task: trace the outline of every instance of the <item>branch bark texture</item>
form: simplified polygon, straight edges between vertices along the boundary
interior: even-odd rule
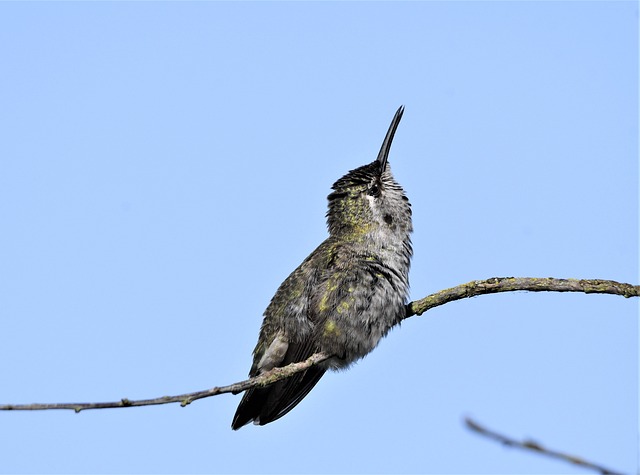
[[[618,295],[627,298],[640,296],[640,286],[608,280],[588,279],[527,278],[505,277],[495,277],[485,280],[473,281],[434,293],[420,300],[412,302],[407,305],[407,314],[405,318],[421,314],[435,307],[454,301],[486,294],[520,291],[540,292],[544,291],[557,292],[579,292],[588,294],[593,293]]]

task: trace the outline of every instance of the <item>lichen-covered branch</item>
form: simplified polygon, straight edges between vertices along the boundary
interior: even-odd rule
[[[506,446],[519,448],[525,450],[536,452],[536,453],[567,462],[571,464],[595,471],[603,475],[621,475],[621,474],[604,467],[602,465],[587,461],[580,457],[544,447],[540,443],[527,439],[520,441],[501,434],[482,426],[470,418],[466,418],[465,423],[466,427],[478,434],[498,442]]]
[[[531,291],[576,292],[620,295],[627,298],[640,296],[640,287],[608,280],[586,280],[543,278],[521,278],[505,277],[471,282],[437,292],[417,301],[408,304],[405,318],[422,314],[432,308],[460,299],[499,292]],[[196,400],[225,393],[236,394],[256,386],[265,386],[305,370],[314,365],[327,360],[331,356],[319,353],[300,363],[294,363],[282,368],[276,368],[262,375],[230,385],[176,396],[167,396],[142,400],[130,400],[126,398],[112,402],[90,403],[57,403],[11,404],[0,405],[0,410],[42,410],[65,409],[77,412],[90,409],[118,408],[178,403],[185,406]]]
[[[574,292],[608,294],[617,295],[627,298],[640,296],[640,286],[633,285],[609,280],[591,279],[524,278],[506,277],[495,277],[485,280],[473,281],[434,293],[420,300],[412,302],[407,305],[407,313],[406,318],[416,315],[420,315],[432,308],[457,300],[488,294],[504,292],[524,291],[539,292],[543,291],[558,292]]]

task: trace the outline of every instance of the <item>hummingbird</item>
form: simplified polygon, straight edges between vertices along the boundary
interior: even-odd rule
[[[402,188],[393,177],[388,160],[391,144],[404,111],[402,105],[393,117],[377,157],[373,162],[350,171],[333,184],[328,200],[327,222],[329,235],[280,285],[265,312],[249,375],[253,377],[275,368],[302,361],[319,352],[331,355],[329,359],[302,372],[262,388],[253,387],[245,392],[232,421],[232,429],[236,430],[249,423],[264,425],[279,419],[293,409],[310,392],[327,370],[344,369],[371,352],[394,325],[400,322],[405,315],[409,289],[408,276],[412,254],[410,235],[412,231],[411,206]]]

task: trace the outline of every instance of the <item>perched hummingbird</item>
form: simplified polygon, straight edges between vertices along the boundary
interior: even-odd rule
[[[266,387],[249,389],[243,396],[232,422],[232,427],[235,431],[251,421],[259,425],[265,425],[285,415],[305,397],[327,370],[345,368],[374,349],[382,337],[403,318],[408,295],[408,275],[412,253],[410,235],[412,231],[411,206],[402,188],[393,178],[388,161],[391,144],[404,110],[402,105],[394,116],[376,160],[349,172],[335,183],[329,196],[327,217],[329,236],[280,286],[265,312],[249,375],[253,377],[277,367],[303,361],[315,353],[321,352],[332,355],[329,360]]]

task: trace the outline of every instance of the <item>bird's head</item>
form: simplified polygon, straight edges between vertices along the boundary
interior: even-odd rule
[[[366,235],[390,232],[408,235],[411,231],[411,207],[402,187],[394,180],[388,161],[389,152],[394,135],[405,108],[401,106],[396,113],[390,125],[376,160],[371,163],[350,171],[332,185],[333,192],[328,196],[329,206],[327,218],[330,235],[358,239]]]

